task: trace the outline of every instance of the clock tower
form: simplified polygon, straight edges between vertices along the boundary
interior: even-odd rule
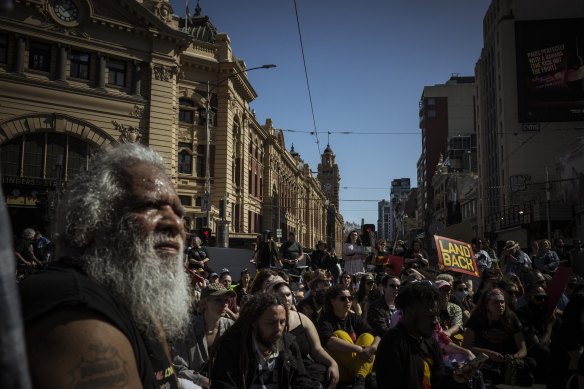
[[[338,166],[335,161],[335,155],[332,151],[329,144],[328,144],[321,157],[321,162],[318,166],[318,173],[317,178],[321,184],[321,186],[328,200],[336,207],[337,211],[339,210],[339,199],[340,177]]]

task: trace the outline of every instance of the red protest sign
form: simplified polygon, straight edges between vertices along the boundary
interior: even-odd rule
[[[400,256],[389,255],[389,259],[388,263],[389,263],[392,270],[395,275],[399,275],[404,265],[404,257]]]
[[[438,255],[438,261],[445,271],[446,270],[453,271],[477,277],[480,275],[476,263],[474,253],[470,244],[452,239],[435,235],[434,237]]]
[[[548,302],[549,314],[551,315],[559,301],[561,296],[564,292],[566,286],[569,280],[573,273],[573,268],[561,265],[557,269],[557,270],[548,284],[546,291],[548,295]]]

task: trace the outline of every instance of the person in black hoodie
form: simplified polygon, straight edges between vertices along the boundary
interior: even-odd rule
[[[218,342],[211,365],[211,389],[266,387],[309,389],[321,388],[320,383],[311,380],[305,370],[298,346],[296,344],[294,336],[286,332],[288,312],[284,300],[272,293],[261,293],[252,297],[243,307],[238,320],[224,335]]]

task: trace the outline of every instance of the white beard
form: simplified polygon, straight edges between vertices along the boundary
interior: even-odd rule
[[[188,276],[184,270],[182,258],[183,242],[180,236],[171,236],[167,233],[155,232],[144,238],[138,226],[126,217],[120,222],[118,230],[112,233],[110,237],[103,238],[93,253],[83,256],[84,268],[90,278],[103,285],[113,294],[115,299],[128,309],[134,322],[142,333],[152,339],[160,339],[159,327],[168,339],[175,339],[184,336],[190,317],[190,310],[192,303],[192,295]],[[168,241],[181,242],[177,255],[160,254],[154,248],[159,241]]]

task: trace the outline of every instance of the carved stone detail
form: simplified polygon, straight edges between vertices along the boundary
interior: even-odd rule
[[[134,105],[133,109],[129,114],[130,117],[141,118],[143,117],[144,113],[144,106]]]
[[[139,128],[131,126],[126,126],[115,121],[111,121],[116,130],[120,132],[120,136],[119,138],[122,143],[139,143],[142,137],[142,134]]]
[[[178,136],[179,140],[182,141],[187,142],[191,142],[191,131],[184,129],[179,129]]]
[[[167,23],[171,22],[172,18],[173,11],[171,6],[168,0],[161,0],[155,6],[154,10],[154,14],[160,19],[166,23]]]
[[[156,80],[168,82],[172,81],[173,75],[176,74],[176,68],[163,66],[164,65],[154,65],[153,68],[154,76]]]

